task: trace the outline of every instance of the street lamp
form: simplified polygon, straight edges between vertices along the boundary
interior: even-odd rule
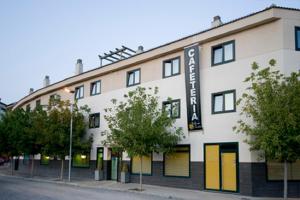
[[[72,131],[73,123],[73,102],[72,104],[70,100],[70,110],[71,114],[70,127],[70,141],[69,148],[70,146],[69,151],[69,164],[68,179],[69,183],[71,180],[71,170],[72,154],[72,135],[73,129]],[[73,91],[68,88],[64,88],[64,91],[71,94],[75,93],[75,91]]]

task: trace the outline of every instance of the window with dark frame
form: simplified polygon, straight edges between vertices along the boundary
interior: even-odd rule
[[[231,62],[235,60],[235,41],[230,41],[212,47],[212,66],[213,66],[226,63]]]
[[[36,108],[37,108],[41,106],[41,100],[39,99],[40,100],[36,100]]]
[[[138,69],[131,71],[127,72],[127,87],[136,85],[140,84],[140,69]]]
[[[100,126],[100,113],[93,113],[95,114],[90,114],[89,117],[89,128],[99,128]]]
[[[164,61],[163,62],[163,78],[171,77],[172,76],[179,75],[180,73],[180,57],[175,58]]]
[[[271,161],[271,160],[266,162],[267,172],[267,177],[268,181],[282,181],[284,178],[283,170],[284,168],[284,163],[276,161]],[[287,177],[289,181],[299,181],[300,179],[300,159],[299,159],[292,163],[288,163],[288,174],[287,172],[288,177]]]
[[[235,112],[236,108],[235,103],[236,103],[236,99],[235,90],[228,90],[230,91],[226,91],[215,93],[212,94],[212,114],[224,113],[231,112]]]
[[[166,112],[167,111],[169,117],[174,118],[180,118],[180,99],[175,100],[165,101],[163,103],[163,108]]]
[[[30,112],[31,108],[29,103],[27,106],[26,104],[26,112]]]
[[[295,27],[295,49],[298,51],[300,51],[300,27]]]
[[[100,80],[98,81],[92,82],[90,86],[90,94],[91,96],[96,95],[101,93],[101,82]]]
[[[84,86],[82,85],[83,86],[76,87],[75,90],[75,99],[77,100],[78,99],[82,99],[84,96]]]
[[[170,153],[164,154],[164,176],[179,177],[190,177],[190,145],[179,145],[175,147],[175,150]]]

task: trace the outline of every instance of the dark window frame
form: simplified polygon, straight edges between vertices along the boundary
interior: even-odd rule
[[[212,93],[211,96],[211,108],[212,114],[216,114],[227,113],[236,112],[236,90],[234,89],[232,90],[228,90],[215,93]],[[233,103],[234,107],[233,110],[225,110],[225,94],[230,94],[228,93],[233,93],[234,102]],[[214,111],[215,103],[215,98],[216,96],[220,96],[221,95],[223,96],[223,100],[222,111],[218,111],[216,112]]]
[[[165,173],[166,169],[165,171],[165,165],[166,153],[163,154],[163,176],[166,177],[184,178],[191,178],[191,145],[189,144],[178,144],[173,148],[175,148],[174,152],[188,152],[189,154],[189,175],[187,176],[178,176],[166,175]],[[176,150],[177,146],[178,148],[183,147],[187,147],[190,149],[187,151]]]
[[[31,106],[32,105],[28,104],[26,106],[26,112],[30,112],[31,110]]]
[[[35,105],[36,103],[36,108],[40,107],[41,105],[41,99],[37,99],[39,100],[36,100]]]
[[[96,153],[96,169],[98,169],[98,159],[99,161],[98,156],[98,152],[101,148],[102,152],[102,165],[100,170],[104,171],[103,170],[104,168],[103,164],[104,165],[103,161],[104,163],[104,147],[97,147],[96,150],[97,150]]]
[[[170,117],[174,119],[179,119],[181,116],[181,103],[180,99],[175,99],[173,100],[174,99],[170,100],[164,101],[162,103],[162,107],[164,110],[167,104],[171,104],[171,113]],[[179,104],[178,116],[176,117],[173,116],[172,109],[173,111],[172,107],[172,103],[175,103],[173,102],[178,102]]]
[[[139,68],[137,69],[135,69],[127,72],[126,85],[128,87],[139,85],[141,82],[141,69]],[[139,81],[140,82],[129,85],[129,77],[131,73],[135,73],[137,71],[139,71]],[[134,81],[135,79],[135,74],[134,75]]]
[[[93,96],[101,94],[101,80],[99,80],[97,81],[91,82],[90,85],[90,96]],[[97,87],[97,83],[100,83],[100,90],[98,94],[97,92],[94,94],[92,93],[93,89],[93,85],[96,85]]]
[[[98,128],[100,127],[100,113],[99,112],[97,113],[93,113],[89,115],[89,129]],[[99,123],[96,127],[95,124],[95,116],[98,116],[99,118]],[[94,126],[91,126],[91,121],[90,121],[93,117],[94,123],[93,121]]]
[[[212,46],[211,49],[211,66],[215,66],[224,64],[229,63],[235,61],[236,54],[235,47],[235,40],[230,40],[232,41],[228,41],[217,45]],[[233,58],[230,60],[225,61],[224,58],[225,60],[225,55],[224,46],[229,45],[227,44],[232,44],[233,46],[233,50],[232,55],[233,53]],[[222,61],[219,63],[214,63],[214,57],[215,53],[214,50],[221,48],[222,50]]]
[[[295,29],[295,49],[296,51],[300,51],[300,46],[298,46],[298,45],[300,38],[297,37],[297,32],[300,32],[300,27],[296,26]]]
[[[163,61],[163,69],[162,74],[163,72],[163,78],[168,78],[174,76],[180,75],[181,73],[181,58],[182,57],[179,56],[166,60]],[[166,62],[171,62],[171,75],[169,76],[165,76],[165,63],[168,63]],[[172,62],[173,63],[172,61],[178,59],[179,65],[179,69],[178,73],[173,74],[173,66]]]
[[[269,176],[268,163],[268,159],[266,159],[264,164],[265,164],[266,180],[268,182],[282,182],[284,178],[280,179],[281,180],[277,179],[270,179]],[[287,179],[288,182],[300,182],[300,179],[294,179],[290,180],[292,179]],[[288,166],[288,170],[290,169]]]
[[[142,173],[143,176],[152,176],[153,174],[153,153],[150,154],[151,158],[151,173],[150,174],[146,173]],[[139,175],[139,173],[133,173],[132,170],[132,165],[133,167],[132,163],[133,159],[131,157],[130,159],[130,174],[133,175]]]
[[[84,97],[84,85],[80,85],[80,86],[75,87],[74,98],[76,100],[83,99]],[[75,97],[78,96],[76,94],[78,89],[80,91],[81,86],[83,88],[82,92],[82,96],[78,97],[79,98]]]

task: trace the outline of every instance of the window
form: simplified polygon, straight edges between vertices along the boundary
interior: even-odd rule
[[[190,146],[187,146],[183,145],[181,146],[177,146],[174,152],[170,153],[164,155],[164,175],[167,176],[187,177],[191,176],[190,175]]]
[[[60,98],[60,95],[56,94],[52,94],[51,96],[50,94],[50,101],[56,100],[60,100],[61,96]]]
[[[235,112],[236,107],[235,106],[235,90],[229,90],[231,91],[226,91],[212,94],[212,112],[213,114],[231,112]]]
[[[300,51],[300,27],[295,27],[295,49],[298,51]]]
[[[147,175],[151,175],[152,173],[152,155],[148,156],[142,156],[142,174]],[[139,174],[140,172],[140,157],[138,156],[136,156],[131,159],[131,173],[134,174]]]
[[[101,81],[95,81],[97,82],[92,82],[90,88],[90,94],[91,96],[96,95],[101,93]]]
[[[40,164],[43,165],[48,165],[50,160],[50,157],[45,155],[41,155],[41,157]]]
[[[140,84],[140,69],[136,69],[136,70],[131,71],[127,73],[127,87],[136,85]]]
[[[36,100],[36,108],[40,107],[41,105],[41,100]]]
[[[75,99],[82,99],[84,96],[84,86],[82,85],[83,86],[76,87],[75,90]]]
[[[174,118],[180,118],[180,101],[179,99],[177,100],[172,100],[163,102],[163,109],[167,111],[169,117]]]
[[[29,103],[27,106],[26,104],[26,112],[30,112],[31,108]]]
[[[73,156],[72,162],[72,166],[74,167],[85,168],[89,168],[90,164],[90,155],[88,154],[75,153]]]
[[[99,128],[100,124],[100,113],[93,113],[95,114],[90,114],[89,117],[89,128]]]
[[[214,46],[212,48],[212,66],[221,64],[234,61],[235,59],[235,43],[234,41],[230,41],[228,42]]]
[[[164,61],[163,64],[163,78],[165,78],[173,76],[180,74],[180,57],[178,57],[176,58]]]
[[[273,161],[267,161],[268,180],[283,180],[284,174],[283,172],[284,168],[284,164],[279,162]],[[292,163],[288,163],[288,180],[300,180],[300,160],[295,161],[297,162]]]

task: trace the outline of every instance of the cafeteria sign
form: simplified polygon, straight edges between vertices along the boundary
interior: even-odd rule
[[[185,64],[185,70],[186,92],[187,113],[188,123],[188,129],[191,130],[197,130],[202,129],[201,116],[200,92],[200,85],[199,78],[200,74],[199,69],[199,51],[198,44],[191,46],[185,48],[184,52]]]

